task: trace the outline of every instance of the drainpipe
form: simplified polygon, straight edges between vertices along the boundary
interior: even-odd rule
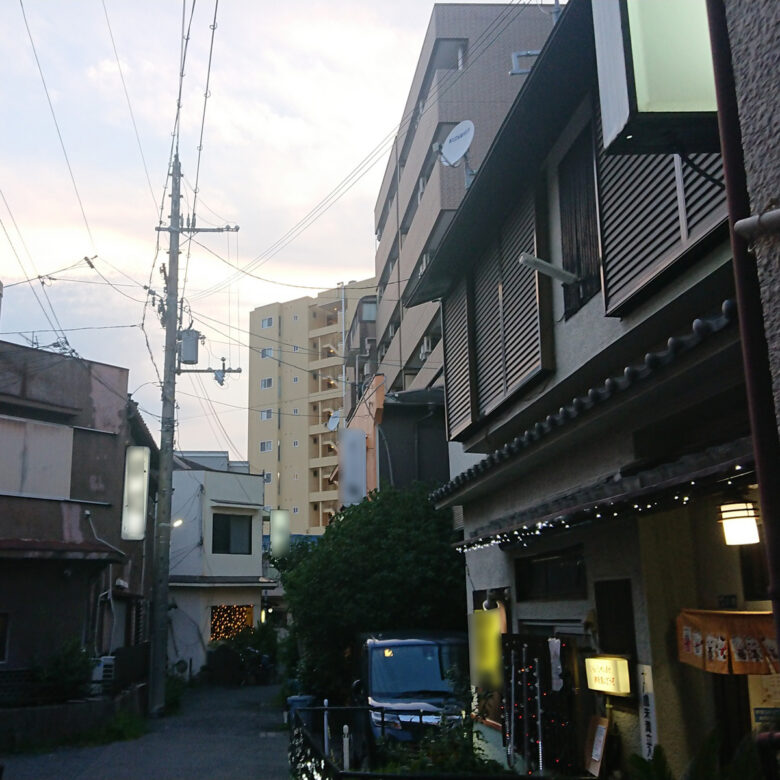
[[[707,6],[716,90],[718,120],[729,216],[729,223],[746,388],[756,470],[759,486],[769,571],[769,596],[772,602],[776,635],[780,638],[780,482],[777,477],[780,460],[780,444],[772,388],[758,276],[754,260],[750,257],[746,240],[735,229],[735,223],[750,216],[750,210],[729,37],[723,0],[707,0]]]

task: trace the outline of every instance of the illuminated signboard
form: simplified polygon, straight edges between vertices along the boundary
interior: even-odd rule
[[[139,541],[145,538],[147,514],[150,454],[150,448],[143,446],[128,446],[126,450],[123,507],[121,521],[121,539]]]
[[[714,78],[705,0],[599,0],[592,3],[592,9],[602,120],[604,148],[617,153],[679,152],[706,152],[719,151]]]
[[[627,696],[631,694],[631,688],[627,658],[618,656],[598,656],[585,659],[588,689],[621,696]]]

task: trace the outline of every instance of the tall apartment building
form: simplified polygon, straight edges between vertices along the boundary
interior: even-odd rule
[[[377,326],[379,369],[388,390],[425,388],[440,379],[442,363],[441,329],[438,304],[434,302],[406,310],[406,297],[424,270],[466,191],[463,161],[458,168],[442,166],[433,145],[443,142],[458,122],[472,120],[476,129],[469,153],[470,167],[478,168],[523,81],[523,74],[510,75],[510,69],[523,70],[532,66],[534,56],[520,56],[540,50],[553,25],[553,6],[437,4],[434,8],[375,208],[375,228],[378,241],[375,262],[378,301]]]
[[[250,313],[250,334],[248,440],[250,473],[265,475],[265,508],[280,508],[289,510],[292,534],[320,534],[338,509],[338,485],[331,477],[338,464],[338,434],[334,424],[328,427],[332,415],[343,408],[348,385],[346,378],[343,347],[345,331],[361,298],[374,290],[374,278],[347,284],[310,297],[258,307]]]

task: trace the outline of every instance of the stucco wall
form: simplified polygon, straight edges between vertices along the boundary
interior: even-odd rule
[[[780,84],[777,75],[780,70],[780,48],[777,43],[780,26],[780,5],[774,0],[751,0],[748,8],[743,0],[725,0],[730,39],[751,210],[755,214],[780,207],[780,157],[777,140],[780,135]],[[776,234],[758,239],[753,244],[760,280],[766,333],[768,339],[776,411],[780,409],[780,266],[780,235]]]

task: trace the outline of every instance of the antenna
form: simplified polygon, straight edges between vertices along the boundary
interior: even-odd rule
[[[336,410],[330,417],[326,423],[326,427],[331,431],[336,431],[339,426],[341,414],[341,410]]]
[[[476,173],[469,165],[468,158],[468,151],[473,140],[475,129],[472,120],[463,120],[452,129],[442,144],[432,144],[433,151],[438,154],[442,165],[449,167],[457,167],[460,160],[464,159],[464,166],[465,188],[469,187]]]

